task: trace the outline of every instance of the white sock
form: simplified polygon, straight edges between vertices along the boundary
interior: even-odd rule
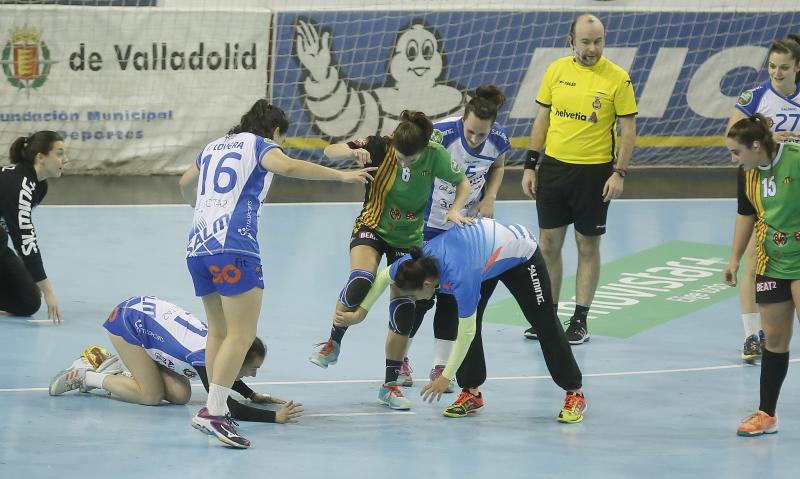
[[[231,393],[231,389],[212,383],[211,382],[206,405],[210,415],[215,416],[223,416],[228,413],[227,400]]]
[[[404,351],[404,359],[408,357],[408,351],[409,351],[412,344],[414,338],[409,337]]]
[[[439,366],[437,365],[445,366],[446,364],[453,346],[454,342],[449,340],[435,339],[434,342],[434,353],[435,357],[434,362],[434,366]]]
[[[90,387],[99,388],[103,388],[103,381],[108,374],[103,373],[99,373],[92,371],[87,371],[85,379],[85,385]]]
[[[742,320],[745,332],[745,338],[758,334],[759,330],[761,330],[761,320],[760,313],[743,313],[742,316]]]

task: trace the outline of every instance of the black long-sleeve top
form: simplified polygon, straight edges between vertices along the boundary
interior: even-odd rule
[[[38,282],[47,278],[44,269],[40,250],[32,220],[32,209],[40,203],[47,193],[47,181],[39,181],[34,166],[25,163],[0,167],[0,255],[8,253],[7,244],[9,235],[14,247],[34,280]]]

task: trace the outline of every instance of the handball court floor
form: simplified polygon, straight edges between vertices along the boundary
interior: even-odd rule
[[[207,397],[198,380],[189,406],[144,407],[102,397],[102,392],[49,397],[46,390],[52,376],[92,343],[111,347],[101,324],[116,304],[131,295],[155,295],[185,307],[204,320],[201,302],[194,296],[183,255],[192,212],[188,206],[39,207],[34,216],[46,267],[66,320],[58,327],[47,321],[45,308],[32,318],[0,317],[0,409],[6,415],[0,433],[0,477],[85,477],[99,474],[120,479],[138,477],[288,477],[366,478],[377,477],[634,477],[791,478],[800,464],[800,372],[793,361],[778,406],[780,433],[769,436],[739,439],[735,433],[738,422],[758,406],[759,367],[740,364],[739,353],[743,339],[737,299],[731,290],[726,298],[627,337],[594,333],[589,343],[572,348],[583,372],[588,408],[582,424],[566,425],[555,422],[564,394],[550,380],[537,342],[523,339],[523,326],[487,316],[483,331],[489,377],[483,389],[487,404],[481,414],[462,419],[447,419],[440,413],[457,395],[445,395],[440,403],[424,404],[419,396],[433,358],[431,314],[419,332],[410,354],[416,384],[406,391],[414,405],[410,412],[393,412],[375,401],[384,368],[383,349],[387,325],[386,298],[377,304],[365,322],[348,330],[338,364],[324,371],[306,360],[313,344],[327,338],[334,301],[348,272],[348,237],[358,203],[268,205],[263,208],[259,231],[266,291],[258,330],[270,350],[259,376],[246,381],[257,390],[304,403],[306,415],[293,425],[241,423],[241,429],[254,445],[249,451],[230,450],[192,429],[188,422]],[[692,244],[719,245],[726,261],[735,215],[734,200],[616,201],[609,211],[609,231],[602,243],[603,265],[646,257],[665,244]],[[496,217],[538,229],[532,202],[498,202]],[[577,254],[569,231],[564,250],[564,277],[573,282]],[[510,295],[500,286],[491,303],[503,302]]]

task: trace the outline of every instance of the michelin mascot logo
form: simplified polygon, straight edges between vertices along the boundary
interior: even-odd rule
[[[434,120],[454,115],[461,109],[465,101],[463,90],[438,80],[444,72],[445,59],[436,32],[420,20],[415,20],[406,28],[398,32],[388,70],[391,78],[385,86],[365,90],[348,84],[338,66],[334,64],[331,49],[331,33],[325,29],[320,30],[312,21],[300,18],[295,25],[295,37],[294,54],[304,70],[305,77],[301,89],[305,106],[313,117],[315,127],[333,142],[379,134],[383,135],[390,134],[398,126],[400,113],[405,109],[422,111]]]

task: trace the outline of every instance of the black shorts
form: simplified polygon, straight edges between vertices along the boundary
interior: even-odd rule
[[[779,279],[761,275],[756,275],[755,287],[756,301],[757,304],[768,304],[779,303],[788,301],[792,301],[791,283],[796,280],[788,279]]]
[[[391,265],[395,261],[404,255],[408,253],[409,249],[394,247],[385,242],[377,232],[371,228],[363,225],[360,226],[356,225],[353,230],[351,237],[350,246],[351,249],[356,246],[364,245],[369,246],[376,250],[381,255],[386,255],[387,261],[387,265]]]
[[[609,202],[603,202],[603,187],[613,172],[612,163],[589,165],[578,165],[562,162],[546,155],[537,170],[536,195],[536,203],[539,226],[543,229],[559,228],[574,223],[576,231],[585,236],[599,236],[606,232],[606,221]]]

